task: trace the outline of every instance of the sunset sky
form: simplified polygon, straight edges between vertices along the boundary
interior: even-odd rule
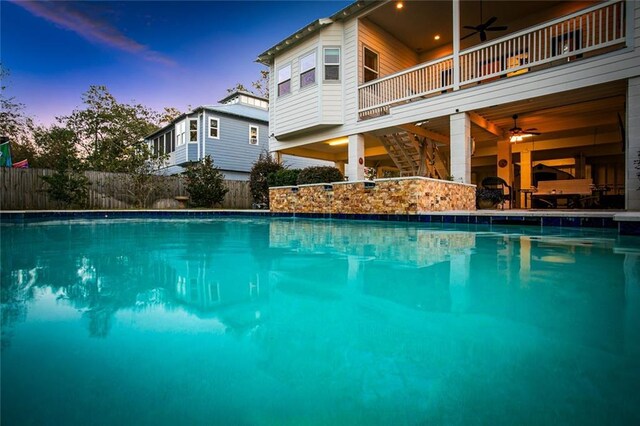
[[[249,87],[251,82],[258,79],[262,65],[255,63],[257,55],[317,18],[330,16],[352,1],[145,1],[108,2],[94,1],[62,2],[0,0],[1,35],[0,56],[3,66],[10,71],[7,94],[27,106],[26,112],[42,125],[53,122],[55,116],[66,115],[81,104],[81,95],[92,85],[106,85],[119,102],[137,102],[158,110],[171,105],[183,111],[190,105],[214,104],[226,95],[226,89],[240,82]]]

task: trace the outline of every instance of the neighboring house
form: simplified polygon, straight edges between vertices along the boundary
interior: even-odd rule
[[[318,19],[259,55],[258,61],[270,67],[270,149],[277,154],[303,155],[336,162],[351,180],[363,180],[366,167],[377,168],[379,177],[391,171],[401,175],[420,175],[479,184],[483,177],[500,176],[517,190],[528,190],[534,182],[533,169],[541,163],[565,171],[577,178],[590,178],[606,194],[630,209],[640,208],[640,182],[633,165],[640,149],[640,1],[616,0],[601,2],[567,1],[359,1],[355,2],[329,18]],[[520,191],[517,204],[522,205],[526,194]]]
[[[247,92],[237,91],[219,101],[219,105],[201,106],[176,118],[168,125],[145,138],[154,153],[168,154],[167,166],[161,171],[164,175],[182,173],[188,164],[202,160],[207,155],[211,156],[215,164],[229,180],[248,180],[251,168],[261,153],[269,151],[268,124],[268,99]],[[332,163],[289,156],[284,156],[283,163],[291,168],[302,168],[312,165]]]

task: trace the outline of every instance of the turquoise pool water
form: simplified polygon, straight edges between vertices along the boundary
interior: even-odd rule
[[[1,377],[2,425],[175,424],[284,425],[317,424],[640,424],[640,239],[603,231],[414,224],[286,219],[229,219],[206,220],[84,221],[1,225],[2,330]]]

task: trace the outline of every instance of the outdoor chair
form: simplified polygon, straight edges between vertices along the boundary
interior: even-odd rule
[[[487,177],[482,180],[481,185],[484,189],[493,190],[500,193],[501,197],[500,205],[503,210],[504,208],[505,201],[509,201],[509,207],[513,206],[513,193],[512,189],[502,178],[494,176],[490,176],[492,177]]]

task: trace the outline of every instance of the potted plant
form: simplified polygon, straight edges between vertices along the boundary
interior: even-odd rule
[[[495,207],[498,203],[502,202],[503,198],[502,192],[496,189],[478,188],[476,190],[476,204],[478,208],[483,209],[487,209]]]

